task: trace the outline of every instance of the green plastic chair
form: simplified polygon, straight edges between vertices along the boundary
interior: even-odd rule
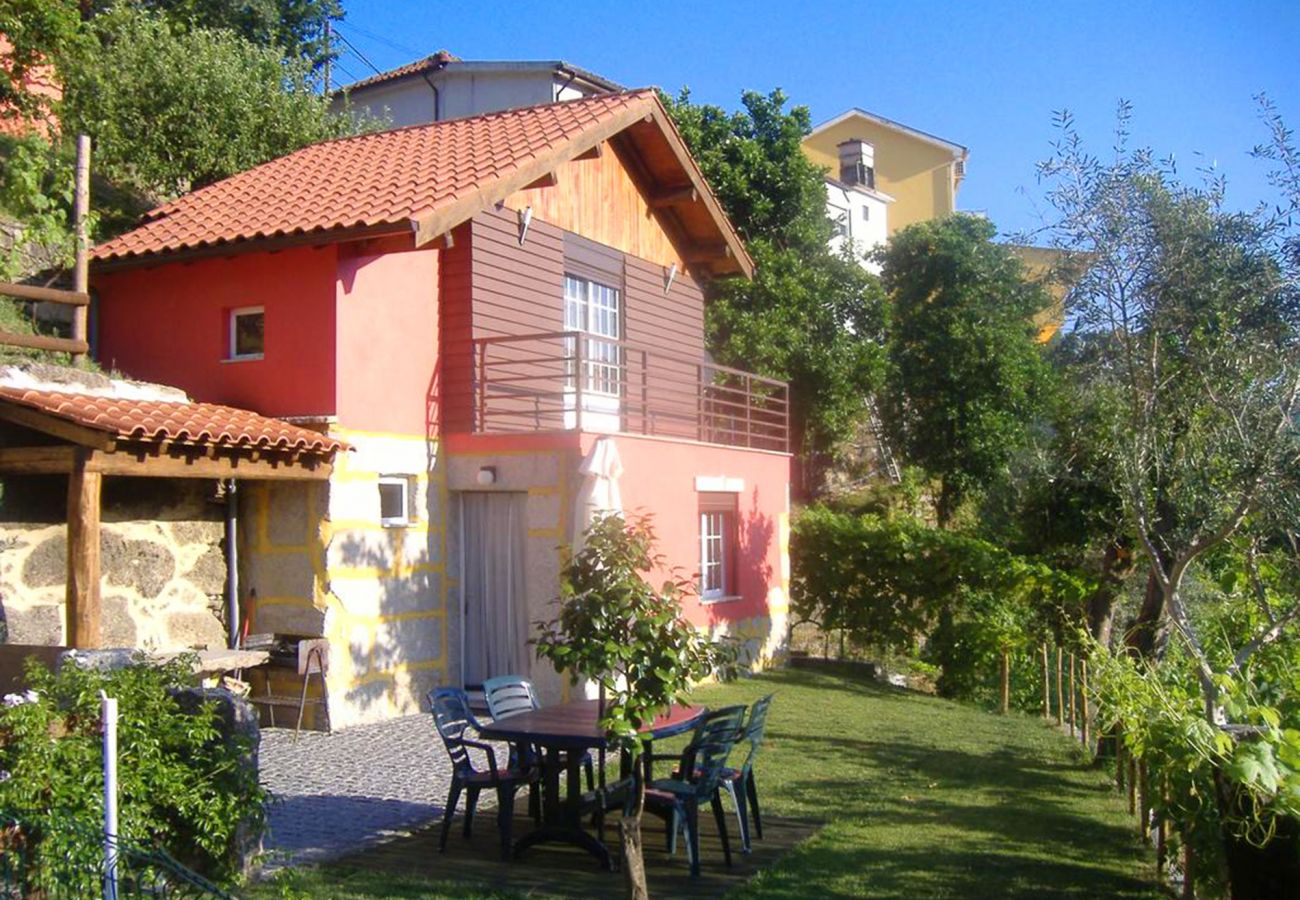
[[[740,741],[749,745],[744,763],[738,768],[723,768],[721,785],[731,797],[736,810],[739,823],[742,852],[751,853],[751,832],[749,815],[752,810],[754,834],[762,840],[761,810],[759,806],[753,767],[763,740],[768,712],[774,696],[770,694],[754,702]]]
[[[683,764],[676,778],[658,779],[647,785],[645,799],[645,810],[665,818],[668,824],[668,852],[674,853],[678,831],[686,832],[691,878],[700,877],[699,830],[698,821],[700,804],[706,800],[711,804],[727,867],[732,865],[730,846],[719,789],[726,761],[734,742],[729,739],[689,745],[683,755]],[[687,777],[681,777],[682,772],[689,773]]]
[[[472,821],[479,795],[486,787],[496,791],[498,802],[498,824],[503,858],[510,858],[514,796],[519,786],[536,780],[536,773],[521,767],[498,768],[494,749],[488,744],[472,740],[467,735],[472,729],[476,734],[480,726],[470,710],[468,695],[461,689],[456,687],[439,687],[430,692],[428,697],[436,728],[452,761],[453,775],[445,807],[439,845],[440,851],[444,853],[451,823],[462,790],[466,796],[463,832],[466,839],[471,836]],[[469,752],[472,748],[486,754],[488,764],[487,770],[477,768]]]

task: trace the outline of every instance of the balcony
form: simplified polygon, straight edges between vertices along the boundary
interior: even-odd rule
[[[571,431],[637,434],[788,453],[789,417],[788,387],[785,383],[700,360],[687,360],[626,342],[573,331],[473,339],[472,432],[490,434]]]

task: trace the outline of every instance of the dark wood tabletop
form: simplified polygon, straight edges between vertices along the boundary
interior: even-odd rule
[[[599,700],[580,700],[545,707],[541,709],[520,713],[483,725],[480,733],[484,738],[514,742],[524,742],[563,748],[605,748],[609,744],[599,724]],[[641,733],[655,739],[670,737],[690,730],[706,711],[704,707],[674,704],[641,729]]]

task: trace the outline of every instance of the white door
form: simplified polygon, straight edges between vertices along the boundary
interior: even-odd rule
[[[530,659],[527,643],[529,622],[524,573],[524,548],[526,533],[526,492],[461,492],[459,507],[462,633],[462,680],[465,685],[480,685],[487,678],[500,675],[528,675]]]

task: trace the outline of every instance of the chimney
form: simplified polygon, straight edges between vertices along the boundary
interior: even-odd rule
[[[874,145],[870,142],[858,139],[851,139],[837,145],[840,168],[840,180],[849,185],[860,185],[871,189],[875,189],[874,152]]]

